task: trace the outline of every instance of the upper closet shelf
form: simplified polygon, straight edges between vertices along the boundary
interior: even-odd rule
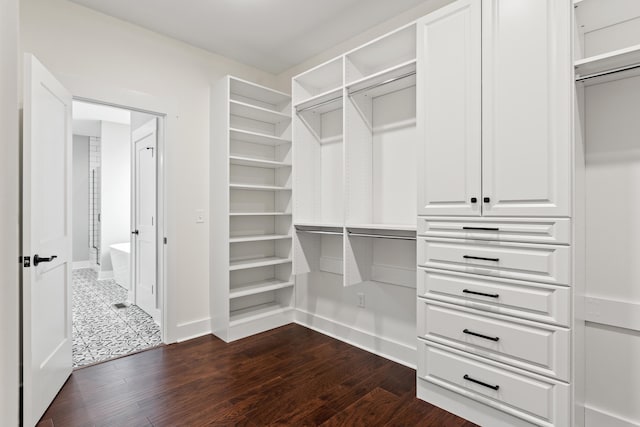
[[[416,60],[414,59],[381,71],[370,76],[355,81],[347,86],[347,91],[349,95],[366,94],[371,97],[376,97],[401,90],[416,85]]]
[[[233,190],[242,190],[265,191],[289,191],[292,189],[289,187],[272,186],[262,185],[240,184],[229,184],[229,188]]]
[[[230,139],[235,140],[262,145],[275,146],[283,144],[290,143],[290,139],[287,139],[265,134],[261,133],[255,132],[232,128],[230,128]]]
[[[319,94],[300,103],[295,106],[296,112],[301,113],[309,111],[314,113],[321,114],[342,108],[342,88],[338,88]]]
[[[286,167],[291,167],[291,164],[283,162],[272,161],[246,157],[234,156],[229,156],[230,163],[234,165],[256,167],[271,169],[276,169]]]
[[[630,47],[583,59],[575,62],[576,80],[580,81],[604,75],[631,69],[640,68],[640,45],[636,45]]]
[[[241,97],[250,100],[254,100],[272,106],[272,109],[277,109],[281,106],[289,103],[291,98],[288,94],[253,83],[234,77],[230,77],[230,91],[232,97]]]
[[[290,121],[292,119],[288,115],[242,102],[231,100],[230,103],[230,111],[231,115],[242,117],[258,121],[272,124],[276,124]]]
[[[380,224],[372,223],[370,224],[351,224],[346,226],[347,229],[359,229],[378,230],[389,231],[412,232],[417,232],[417,225],[399,224]]]

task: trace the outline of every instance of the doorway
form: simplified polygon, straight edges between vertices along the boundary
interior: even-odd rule
[[[162,343],[162,315],[160,252],[158,246],[159,225],[158,192],[158,149],[160,145],[162,116],[83,100],[73,100],[73,143],[72,216],[73,238],[72,308],[73,366],[79,367],[112,359],[157,346]]]

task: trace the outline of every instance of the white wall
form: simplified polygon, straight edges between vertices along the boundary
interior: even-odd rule
[[[445,5],[453,2],[455,0],[425,0],[424,2],[382,23],[377,25],[362,33],[319,54],[314,56],[303,62],[285,71],[277,76],[277,88],[283,91],[290,93],[291,89],[291,78],[296,75],[313,67],[338,56],[346,52],[402,26],[411,22]]]
[[[103,121],[101,128],[101,215],[100,219],[101,231],[101,260],[100,277],[111,277],[113,269],[110,256],[110,245],[115,244],[129,242],[131,234],[131,127],[127,125]]]
[[[21,48],[36,55],[74,95],[167,114],[166,127],[167,155],[167,205],[168,227],[167,263],[169,288],[167,298],[170,304],[165,323],[168,329],[166,338],[169,342],[210,332],[208,257],[208,224],[195,224],[195,210],[200,209],[209,210],[209,91],[211,85],[228,73],[269,86],[275,83],[275,76],[93,11],[65,0],[23,0],[21,4]]]
[[[72,200],[73,252],[73,262],[89,261],[89,151],[89,137],[85,136],[73,135],[73,167]]]
[[[18,0],[0,0],[0,201],[0,276],[0,342],[2,346],[0,353],[0,426],[14,426],[18,424],[18,389],[19,385],[18,374],[19,343],[18,330],[18,265],[17,258],[19,253],[18,240],[19,219],[18,186],[19,151],[18,128]]]

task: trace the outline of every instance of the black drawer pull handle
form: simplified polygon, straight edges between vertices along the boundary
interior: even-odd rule
[[[464,328],[463,333],[474,336],[489,340],[497,342],[501,339],[498,337],[492,337],[485,335],[473,332],[468,330],[469,329],[465,329]]]
[[[466,289],[465,288],[462,292],[464,293],[482,296],[494,298],[499,298],[499,294],[490,294],[481,292],[473,291]]]
[[[475,227],[463,226],[462,229],[465,230],[471,230],[490,231],[497,231],[501,230],[499,228],[483,227]]]
[[[463,379],[492,389],[497,391],[498,389],[499,391],[499,385],[491,385],[486,383],[472,378],[466,374],[463,377]]]
[[[465,255],[462,257],[465,259],[483,260],[488,261],[499,262],[499,258],[494,258],[480,257]]]

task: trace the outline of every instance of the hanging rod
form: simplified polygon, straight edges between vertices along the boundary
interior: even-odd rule
[[[360,237],[380,238],[385,239],[404,240],[408,240],[415,241],[417,237],[404,236],[384,235],[378,234],[358,233],[348,232],[349,236]]]
[[[635,69],[640,68],[640,63],[630,65],[606,71],[590,74],[583,76],[581,76],[575,79],[577,81],[584,81],[590,79],[618,73]]]
[[[382,86],[389,84],[394,82],[411,76],[416,75],[416,71],[412,71],[396,77],[394,77],[379,83],[373,84],[369,86],[352,91],[349,92],[349,95],[353,95],[376,88]]]
[[[342,99],[342,95],[335,97],[325,101],[302,108],[300,108],[296,107],[296,112],[298,113],[317,108],[321,106],[329,104],[341,99]]]
[[[324,231],[308,230],[296,229],[297,233],[298,232],[313,234],[319,234],[334,235],[338,235],[342,236],[344,234],[341,232],[328,231]]]

